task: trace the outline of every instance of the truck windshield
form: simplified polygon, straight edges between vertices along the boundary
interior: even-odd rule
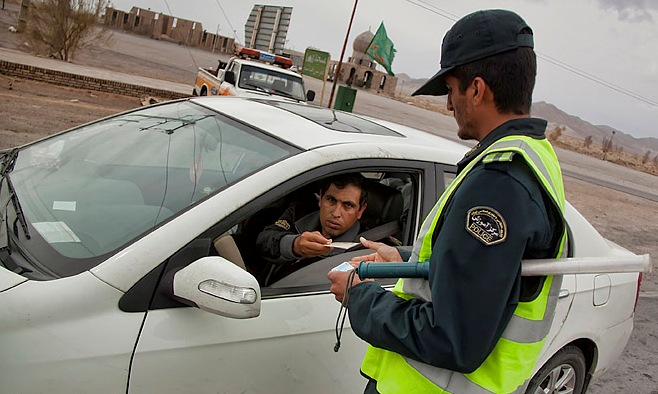
[[[238,82],[238,86],[243,89],[265,91],[277,95],[291,98],[301,101],[305,101],[305,93],[302,78],[298,76],[280,72],[280,71],[248,65],[243,65]]]

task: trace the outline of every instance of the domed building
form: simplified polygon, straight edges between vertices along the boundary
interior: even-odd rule
[[[397,77],[391,76],[386,73],[376,69],[377,64],[366,52],[370,43],[375,35],[370,31],[365,31],[357,36],[353,42],[353,52],[351,57],[341,65],[340,75],[338,81],[352,87],[389,95],[394,96],[396,92]],[[331,74],[334,76],[337,63],[332,64]]]

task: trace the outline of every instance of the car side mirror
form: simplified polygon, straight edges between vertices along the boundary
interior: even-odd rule
[[[316,94],[315,91],[311,90],[308,90],[306,95],[307,101],[314,101],[315,95]]]
[[[228,71],[227,69],[224,74],[224,81],[233,85],[235,85],[236,81],[235,73],[232,71]]]
[[[174,296],[184,302],[195,306],[205,311],[230,318],[245,319],[259,316],[260,312],[261,298],[260,287],[255,277],[233,263],[221,257],[212,256],[202,258],[193,262],[176,273],[173,280],[173,292]]]

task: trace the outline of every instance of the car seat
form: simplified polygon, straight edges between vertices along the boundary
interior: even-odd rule
[[[398,237],[401,230],[400,220],[404,210],[404,199],[402,193],[397,189],[378,182],[369,182],[366,186],[368,193],[367,207],[362,216],[360,221],[364,230],[360,235],[366,238],[373,240],[382,240],[390,236]]]
[[[217,237],[213,242],[213,244],[220,257],[222,257],[230,261],[239,267],[246,271],[247,269],[239,249],[233,237],[227,232],[226,232]]]
[[[286,85],[284,80],[278,79],[279,80],[275,80],[272,85],[272,89],[278,91],[282,92],[286,92]]]

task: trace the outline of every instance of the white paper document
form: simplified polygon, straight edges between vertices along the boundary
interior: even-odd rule
[[[326,244],[327,247],[330,247],[342,249],[348,249],[360,244],[361,243],[349,242],[333,242],[330,244]]]

